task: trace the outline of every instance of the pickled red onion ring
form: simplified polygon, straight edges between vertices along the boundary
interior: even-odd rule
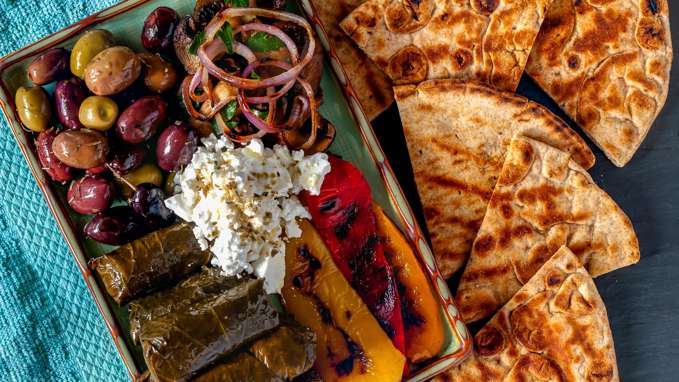
[[[295,81],[292,80],[286,84],[279,90],[267,96],[260,96],[246,97],[248,103],[257,104],[267,103],[277,99],[286,94],[294,85]],[[243,77],[247,77],[257,68],[261,66],[274,66],[283,69],[288,70],[292,67],[289,63],[282,61],[266,61],[264,62],[256,61],[250,64],[243,70]]]
[[[294,41],[284,32],[279,28],[273,25],[258,23],[250,23],[237,27],[234,31],[234,35],[244,32],[253,31],[257,31],[272,35],[281,40],[288,50],[290,54],[291,61],[294,65],[299,59],[299,54],[298,49]]]
[[[205,30],[206,41],[198,48],[197,54],[201,62],[213,76],[235,87],[247,89],[255,89],[266,88],[285,84],[296,78],[304,67],[311,61],[315,48],[315,41],[311,27],[305,19],[299,16],[284,12],[280,12],[263,9],[241,8],[226,8],[219,13],[210,21]],[[228,19],[241,16],[258,16],[290,22],[304,28],[307,33],[308,44],[303,58],[284,73],[264,79],[250,79],[227,73],[212,61],[215,56],[211,57],[206,48],[212,45],[216,34]],[[292,46],[286,46],[291,53],[291,58],[297,48],[293,41],[289,38],[281,41],[285,44],[292,42]],[[234,50],[236,45],[234,41]]]

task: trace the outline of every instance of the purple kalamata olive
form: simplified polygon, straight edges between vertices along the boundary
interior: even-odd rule
[[[111,245],[122,245],[132,241],[140,237],[149,232],[139,220],[131,207],[127,206],[117,206],[101,212],[96,215],[85,225],[84,230],[85,235],[98,242]]]
[[[162,98],[158,96],[147,96],[139,99],[126,108],[119,117],[116,126],[116,132],[121,139],[129,143],[137,144],[149,139],[166,120],[167,116],[167,102]]]
[[[56,107],[56,112],[60,122],[65,127],[69,129],[78,129],[84,127],[79,120],[79,109],[81,104],[87,96],[87,90],[84,84],[80,79],[72,78],[73,79],[59,81],[56,86],[54,92],[54,96]]]
[[[147,150],[146,148],[139,146],[132,146],[127,145],[123,146],[119,146],[115,149],[113,151],[107,164],[111,169],[121,175],[125,174],[141,166],[146,156]]]
[[[159,167],[167,171],[175,171],[188,164],[197,148],[199,138],[197,132],[182,122],[176,122],[164,130],[159,136],[156,148],[156,154]]]
[[[175,216],[172,210],[166,207],[164,201],[166,197],[162,189],[154,184],[144,183],[137,186],[135,191],[130,201],[130,205],[137,214],[139,215],[150,230],[154,230],[172,225],[175,220]]]
[[[120,110],[123,111],[135,102],[141,98],[148,95],[153,95],[145,87],[142,81],[139,80],[134,83],[124,90],[111,96],[111,97],[118,105]]]
[[[52,149],[52,144],[57,134],[57,130],[52,129],[41,132],[38,136],[35,142],[39,160],[43,169],[54,181],[61,182],[65,182],[72,179],[72,168],[60,161],[55,155]]]
[[[100,165],[102,166],[93,167],[86,170],[86,174],[91,175],[97,175],[105,173],[109,169],[105,166],[107,165]]]
[[[81,214],[94,214],[109,208],[114,198],[115,189],[112,183],[104,177],[96,175],[87,175],[82,178],[72,182],[67,192],[67,200],[70,207],[77,212]]]
[[[63,48],[54,48],[47,51],[29,64],[27,71],[29,79],[36,85],[41,85],[49,83],[61,78],[68,73],[69,67],[69,51]]]
[[[166,7],[158,7],[148,15],[144,23],[141,36],[142,45],[148,50],[152,52],[167,52],[171,51],[173,38],[179,19],[178,15],[173,9]]]

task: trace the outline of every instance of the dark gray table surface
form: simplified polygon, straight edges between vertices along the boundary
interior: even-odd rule
[[[624,169],[613,166],[596,146],[587,141],[596,154],[597,163],[590,172],[594,179],[621,207],[629,215],[638,236],[641,248],[641,261],[637,264],[597,278],[596,283],[607,307],[609,319],[612,328],[621,380],[627,382],[679,382],[679,202],[679,86],[679,2],[670,3],[672,34],[675,47],[671,82],[667,102],[645,141],[630,163]],[[385,152],[423,228],[425,228],[421,207],[414,183],[405,140],[401,131],[397,108],[394,104],[390,109],[375,120],[373,126]],[[517,92],[547,107],[565,120],[584,137],[577,125],[564,114],[552,100],[524,75]],[[451,288],[455,288],[455,281],[451,281]]]

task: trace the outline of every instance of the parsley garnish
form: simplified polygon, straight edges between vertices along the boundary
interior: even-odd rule
[[[252,79],[261,79],[261,78],[254,70],[250,73],[249,77]]]
[[[199,32],[195,35],[189,48],[189,53],[195,55],[196,55],[198,49],[205,39],[205,33],[206,32],[203,31]]]
[[[234,128],[238,126],[239,122],[237,121],[230,121],[226,122],[226,125],[231,128]]]
[[[255,32],[249,36],[246,43],[249,48],[257,52],[261,52],[277,50],[286,46],[284,44],[281,40],[274,36],[263,32]]]
[[[222,135],[223,133],[217,124],[216,119],[213,118],[211,121],[211,127],[215,135],[218,136]]]
[[[227,21],[222,27],[219,32],[219,36],[225,45],[228,53],[233,55],[233,30],[231,26]]]
[[[230,102],[220,111],[223,119],[226,121],[230,121],[236,114],[238,107],[238,101],[234,100]]]
[[[258,118],[265,121],[268,116],[268,111],[264,111],[256,109],[252,109],[252,113]]]

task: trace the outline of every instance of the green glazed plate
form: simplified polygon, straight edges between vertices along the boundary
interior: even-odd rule
[[[112,247],[98,244],[84,237],[81,233],[85,220],[67,208],[64,186],[57,185],[47,179],[35,154],[32,133],[24,130],[16,115],[13,98],[17,87],[31,85],[25,73],[27,65],[36,57],[46,50],[56,46],[71,47],[82,31],[94,27],[106,29],[112,32],[118,43],[129,46],[137,51],[142,51],[139,37],[144,20],[149,13],[159,6],[169,6],[182,15],[191,14],[195,0],[127,0],[95,14],[20,50],[0,59],[0,105],[19,146],[68,244],[120,355],[133,381],[140,380],[146,368],[139,348],[130,340],[127,306],[119,307],[103,292],[103,288],[87,267],[87,261],[110,251]],[[308,0],[301,0],[300,4],[321,39],[327,58],[321,84],[324,96],[321,114],[337,127],[337,136],[330,150],[355,164],[362,170],[372,189],[374,198],[406,234],[419,257],[422,266],[439,298],[441,314],[446,328],[445,345],[437,357],[421,365],[406,378],[408,382],[426,381],[446,369],[463,361],[472,349],[470,336],[454,304],[452,296],[434,261],[433,256],[382,150],[353,90],[346,80],[347,76],[338,60],[333,46],[329,45],[327,35]],[[53,85],[45,88],[50,93],[53,89]]]

